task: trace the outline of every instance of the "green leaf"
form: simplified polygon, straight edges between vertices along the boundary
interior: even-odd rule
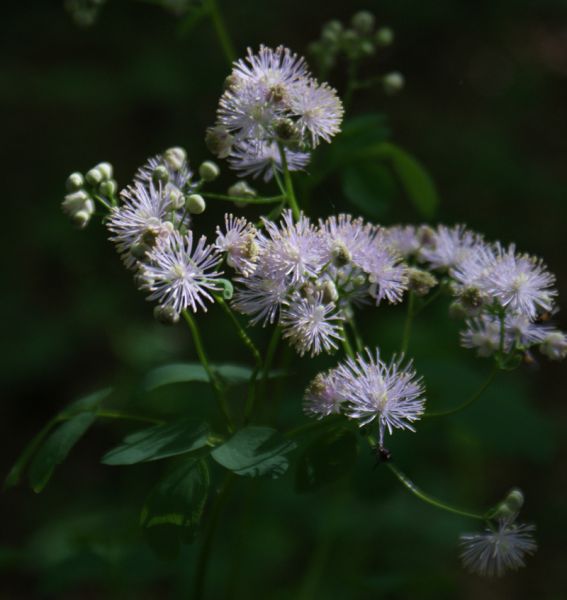
[[[32,488],[37,494],[43,489],[49,480],[56,466],[64,460],[72,448],[96,420],[96,414],[92,412],[83,412],[62,423],[47,439],[38,451],[31,463],[29,471],[29,480]]]
[[[141,512],[140,522],[145,531],[146,537],[148,541],[157,554],[165,558],[174,558],[178,553],[181,542],[191,541],[200,522],[207,497],[210,481],[207,465],[203,460],[188,459],[170,472],[152,489],[145,502]]]
[[[313,491],[346,475],[356,462],[357,452],[357,441],[355,433],[350,430],[342,429],[337,429],[323,433],[307,446],[299,458],[296,473],[296,489],[300,492]]]
[[[433,216],[439,204],[439,199],[434,182],[425,169],[417,160],[404,150],[391,143],[384,142],[370,148],[364,154],[368,156],[373,156],[385,161],[390,166],[400,185],[417,210],[425,217],[429,218]]]
[[[183,419],[178,421],[141,430],[126,436],[122,444],[106,453],[100,461],[108,465],[127,465],[157,460],[191,452],[207,446],[210,430],[208,424],[192,419]]]
[[[345,167],[342,174],[342,186],[343,192],[347,199],[366,215],[376,218],[382,218],[387,210],[399,197],[399,187],[389,167],[383,164],[365,161]]]
[[[147,374],[144,381],[143,386],[146,391],[152,391],[162,386],[172,384],[194,382],[203,382],[208,383],[209,381],[206,371],[200,363],[177,363],[156,368]],[[251,368],[245,365],[229,364],[211,365],[211,367],[223,380],[228,385],[235,385],[248,382],[253,372]],[[281,370],[273,370],[267,375],[271,378],[281,377],[285,375],[285,372]]]
[[[275,430],[269,427],[249,426],[238,431],[223,444],[212,451],[211,456],[221,465],[239,475],[254,477],[265,475],[270,475],[273,479],[281,476],[287,469],[289,464],[285,455],[297,446],[294,442],[283,437]]]
[[[112,392],[112,388],[105,388],[78,400],[68,406],[57,416],[47,423],[44,427],[28,444],[9,472],[4,483],[4,490],[16,485],[20,482],[24,471],[32,458],[52,429],[63,419],[81,412],[90,411],[96,411],[99,407],[102,401]]]

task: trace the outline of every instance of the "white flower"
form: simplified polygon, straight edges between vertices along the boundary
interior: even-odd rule
[[[142,268],[140,277],[145,283],[144,288],[150,291],[148,300],[157,302],[163,306],[171,306],[178,314],[189,307],[196,313],[199,306],[206,311],[205,300],[213,301],[210,291],[218,291],[222,288],[216,280],[222,273],[215,270],[221,259],[214,247],[206,244],[206,238],[202,235],[194,248],[193,232],[189,230],[185,237],[176,231],[158,245],[149,254],[149,260]]]
[[[359,420],[361,427],[377,419],[379,424],[379,443],[383,444],[385,431],[391,434],[395,428],[413,430],[412,423],[420,419],[424,411],[425,398],[423,397],[424,389],[421,379],[417,378],[411,362],[402,368],[402,358],[394,358],[388,365],[381,359],[378,348],[374,356],[367,349],[365,355],[359,354],[338,366],[335,372],[337,379],[341,382],[339,392],[342,399],[345,403],[345,411],[348,417]]]
[[[323,303],[323,293],[319,293],[306,297],[302,297],[298,294],[293,295],[290,299],[285,302],[281,314],[280,323],[283,328],[283,337],[287,338],[301,356],[308,352],[312,357],[324,351],[329,352],[337,349],[337,340],[342,340],[342,327],[341,323],[344,317],[337,313],[335,303]]]
[[[460,539],[461,545],[461,556],[464,566],[471,572],[486,576],[502,576],[507,570],[516,570],[520,567],[525,566],[524,559],[525,555],[533,555],[537,549],[537,545],[533,537],[535,527],[531,525],[514,524],[502,519],[497,528],[487,530],[483,533],[462,535]]]
[[[451,267],[455,267],[465,260],[469,254],[476,246],[480,240],[478,235],[468,230],[462,225],[457,225],[450,228],[441,224],[435,232],[433,239],[427,244],[423,245],[420,251],[420,258],[431,265],[435,269],[447,269]]]
[[[244,218],[237,218],[230,214],[225,214],[225,233],[217,225],[217,238],[214,246],[221,252],[226,253],[227,259],[227,264],[246,277],[253,273],[256,268],[259,249],[255,239],[256,231],[255,227]]]

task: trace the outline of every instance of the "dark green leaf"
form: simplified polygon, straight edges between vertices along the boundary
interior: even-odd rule
[[[177,555],[181,542],[191,540],[200,521],[208,494],[209,482],[209,473],[206,463],[202,460],[189,459],[176,467],[161,480],[152,490],[145,501],[141,514],[141,524],[144,528],[148,541],[154,550],[161,556],[165,558],[172,558]]]
[[[399,187],[389,167],[384,164],[366,161],[348,166],[344,169],[342,176],[342,187],[344,195],[359,209],[365,214],[371,217],[378,218],[383,217],[388,207],[393,204],[399,196]]]
[[[318,437],[305,448],[298,461],[296,473],[296,489],[301,492],[312,491],[320,487],[333,482],[347,474],[356,462],[357,452],[357,440],[353,431],[342,429],[336,429],[325,433]]]
[[[92,412],[85,412],[76,415],[60,425],[47,439],[39,449],[31,463],[29,471],[29,478],[32,489],[37,493],[43,489],[49,480],[56,466],[64,460],[72,448],[84,434],[96,419],[96,414]]]
[[[121,445],[111,450],[104,455],[101,462],[110,465],[126,465],[157,460],[190,452],[205,447],[207,444],[210,431],[208,424],[192,419],[183,419],[178,421],[141,430],[127,436]]]
[[[224,467],[240,475],[255,477],[263,475],[270,475],[273,479],[281,476],[288,469],[288,461],[285,455],[296,447],[295,442],[284,438],[275,430],[268,427],[249,426],[238,431],[222,445],[214,449],[211,454],[214,459]]]
[[[52,419],[28,444],[9,472],[4,483],[4,490],[16,485],[20,482],[23,472],[31,459],[44,440],[55,425],[60,422],[61,417],[87,411],[95,411],[99,407],[101,403],[111,392],[112,388],[106,388],[82,398],[71,404],[62,411],[59,416]]]

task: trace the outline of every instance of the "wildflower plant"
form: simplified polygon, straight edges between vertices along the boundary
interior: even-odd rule
[[[317,220],[306,214],[291,173],[306,169],[320,146],[332,143],[343,127],[344,107],[337,90],[313,77],[304,58],[284,47],[260,46],[234,62],[218,104],[216,119],[204,136],[209,150],[240,177],[261,178],[275,189],[272,196],[260,196],[244,179],[232,184],[227,194],[211,191],[221,167],[208,159],[194,170],[183,147],[172,147],[146,161],[120,191],[110,164],[104,161],[86,172],[69,175],[62,210],[81,230],[101,211],[108,236],[137,287],[152,304],[155,318],[166,325],[187,324],[200,363],[152,375],[157,386],[174,381],[208,380],[218,401],[218,415],[205,422],[181,416],[165,421],[151,415],[127,413],[109,405],[110,390],[99,391],[66,408],[38,435],[12,469],[6,484],[15,485],[27,468],[33,490],[42,490],[56,466],[97,418],[114,418],[146,423],[103,456],[103,464],[128,465],[157,460],[174,461],[173,466],[146,498],[140,520],[152,546],[178,545],[194,537],[204,548],[196,583],[197,597],[202,591],[208,548],[217,515],[236,477],[281,477],[293,460],[316,475],[322,464],[311,462],[309,450],[326,444],[323,432],[348,432],[353,445],[371,449],[382,471],[390,471],[411,494],[430,505],[480,522],[486,531],[460,537],[464,567],[481,575],[500,575],[524,565],[525,558],[535,552],[534,527],[517,522],[524,496],[515,488],[493,507],[480,511],[462,510],[421,490],[400,468],[388,446],[391,437],[405,431],[419,435],[421,420],[451,416],[478,400],[499,372],[518,368],[537,351],[552,361],[567,357],[567,336],[552,325],[558,302],[555,279],[542,260],[459,225],[381,225],[350,214],[332,214]],[[458,343],[493,363],[489,378],[467,399],[444,411],[429,409],[428,385],[408,353],[412,322],[422,310],[442,295],[451,299],[448,317],[460,319],[462,330]],[[272,378],[286,375],[273,367],[279,342],[287,344],[305,362],[327,353],[335,363],[306,382],[302,403],[305,421],[280,432],[260,416],[259,408],[267,402]],[[335,21],[324,28],[321,40],[311,48],[327,74],[342,52],[354,64],[393,41],[392,32],[376,28],[369,12],[356,14],[348,31]],[[211,363],[200,323],[200,315],[216,304],[250,357],[250,366]],[[400,305],[407,315],[398,353],[389,356],[375,340],[367,339],[356,320],[361,309],[380,311],[387,305]],[[374,154],[394,158],[424,183],[417,204],[432,196],[430,180],[404,152],[387,144]],[[211,204],[230,206],[218,220],[215,231],[203,233],[199,217]],[[248,384],[242,406],[230,401],[227,391],[232,381]],[[323,458],[326,477],[341,477],[341,462],[330,456]],[[270,329],[271,337],[266,349],[253,342],[254,327]],[[213,462],[226,471],[217,495],[210,484]],[[246,216],[249,206],[268,210],[257,218]],[[348,96],[363,86],[350,79]],[[203,541],[198,530],[202,517],[206,531]]]

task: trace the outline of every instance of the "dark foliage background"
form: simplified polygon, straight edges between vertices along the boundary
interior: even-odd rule
[[[110,0],[95,28],[79,29],[58,3],[37,0],[3,5],[0,62],[3,168],[2,417],[0,471],[6,472],[25,444],[57,410],[76,397],[109,384],[118,386],[120,402],[167,415],[181,405],[198,412],[211,400],[206,387],[176,387],[143,399],[137,391],[143,371],[173,359],[196,357],[184,328],[166,329],[153,323],[150,307],[136,291],[98,224],[81,233],[73,230],[59,210],[66,174],[110,159],[123,185],[143,160],[170,145],[185,145],[194,165],[209,157],[202,141],[204,128],[213,120],[216,101],[227,67],[208,21],[182,36],[177,19],[152,4]],[[494,504],[513,484],[522,487],[527,497],[524,518],[537,524],[540,549],[527,569],[495,582],[466,575],[457,563],[456,537],[475,524],[420,504],[362,453],[350,478],[308,496],[293,493],[293,470],[281,480],[241,480],[223,519],[208,580],[209,598],[503,598],[560,600],[567,589],[565,572],[567,521],[564,365],[543,362],[502,377],[473,409],[447,421],[423,422],[417,435],[397,434],[391,446],[401,465],[430,492],[470,507]],[[567,299],[567,270],[565,260],[566,197],[567,3],[563,0],[436,1],[394,0],[371,2],[241,0],[222,3],[236,47],[285,44],[302,53],[330,17],[347,20],[356,9],[369,8],[396,31],[396,45],[370,64],[369,71],[400,69],[408,82],[402,95],[386,98],[377,90],[358,96],[350,113],[387,112],[394,140],[420,158],[436,181],[442,201],[436,221],[460,222],[544,257],[558,278],[561,297]],[[131,468],[103,467],[97,459],[129,429],[124,424],[98,424],[80,443],[40,497],[24,486],[0,495],[0,598],[188,598],[197,551],[189,545],[175,562],[162,562],[143,544],[137,522],[141,501],[162,470],[159,463]],[[446,318],[446,306],[438,305],[418,320],[411,348],[435,406],[454,406],[481,381],[490,365],[457,347],[457,325]],[[366,337],[391,351],[397,346],[403,321],[402,310],[381,309],[363,315]],[[281,401],[280,424],[299,422],[301,388],[324,362],[292,363],[294,387]],[[239,351],[235,338],[227,335],[214,308],[201,319],[209,351],[221,361]],[[310,208],[315,216],[348,209],[338,173],[315,191]],[[381,202],[374,217],[386,223],[421,219],[404,198],[394,195]],[[211,207],[198,225],[209,232],[225,207]],[[338,75],[331,82],[341,88],[345,83]],[[567,327],[563,313],[558,314],[559,326]],[[262,331],[252,331],[262,345]]]

